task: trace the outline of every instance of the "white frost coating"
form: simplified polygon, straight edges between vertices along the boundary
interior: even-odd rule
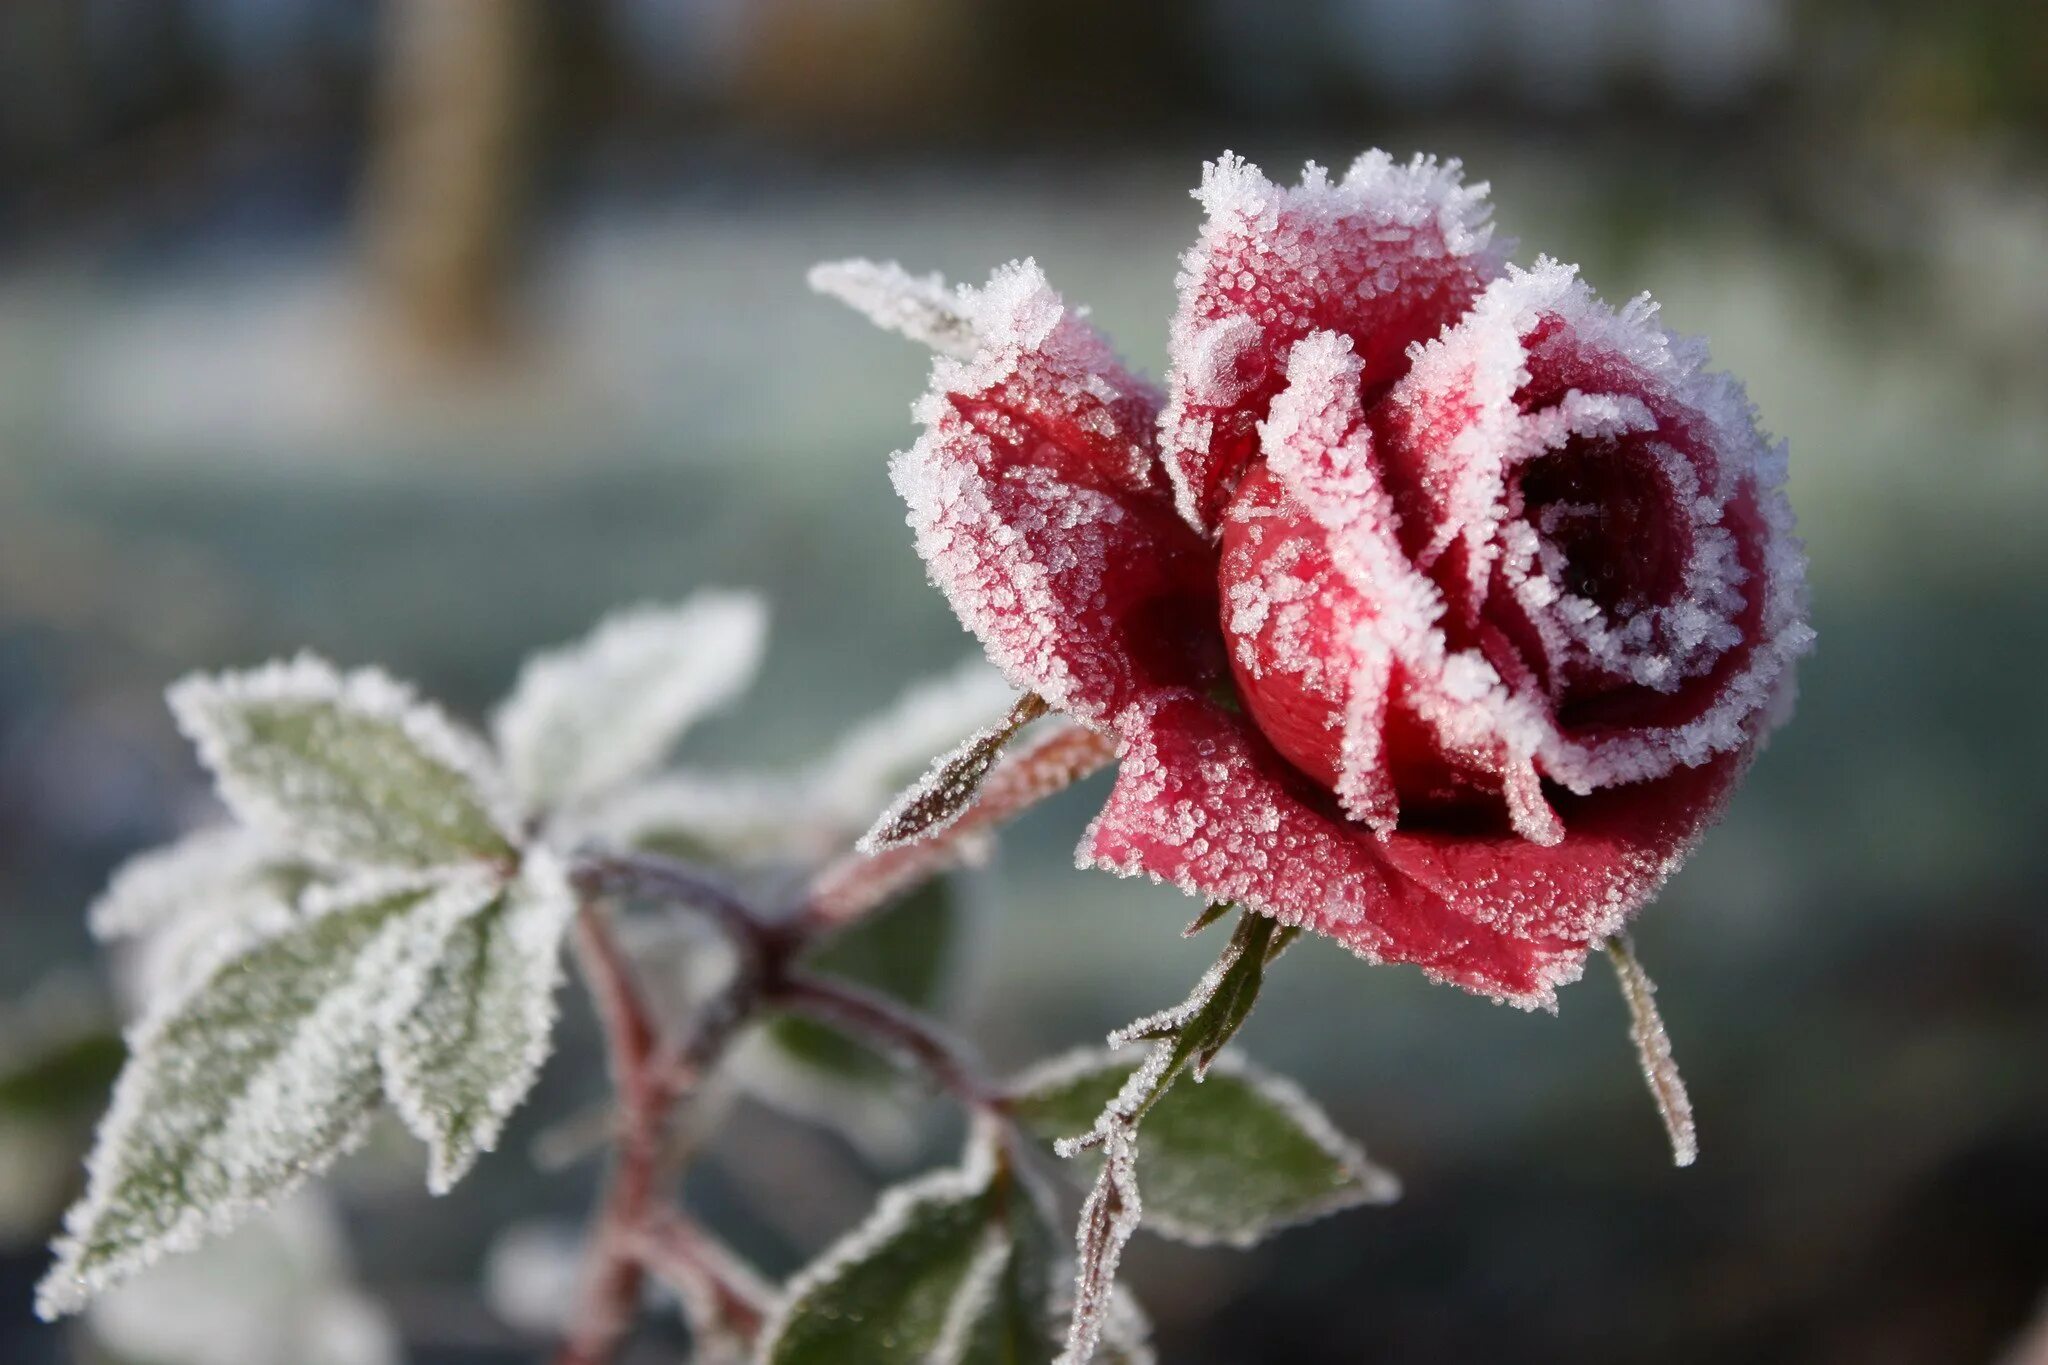
[[[975,657],[946,673],[914,685],[880,713],[858,724],[820,759],[788,772],[676,770],[596,800],[553,831],[565,848],[584,840],[629,847],[678,835],[744,861],[823,859],[841,850],[937,752],[943,752],[1015,701],[1016,689],[984,659]]]
[[[1293,1215],[1228,1235],[1175,1218],[1169,1210],[1156,1206],[1145,1215],[1144,1227],[1188,1245],[1249,1248],[1275,1232],[1299,1226],[1354,1207],[1395,1203],[1403,1191],[1397,1175],[1369,1159],[1363,1147],[1336,1127],[1325,1111],[1294,1082],[1253,1062],[1238,1050],[1220,1052],[1207,1069],[1207,1075],[1241,1080],[1275,1107],[1353,1179],[1354,1185],[1333,1190],[1326,1199],[1300,1209]],[[1042,1062],[1014,1078],[1006,1092],[1022,1097],[1062,1088],[1082,1077],[1117,1064],[1119,1044],[1106,1048],[1081,1047]],[[1084,1149],[1071,1142],[1055,1144],[1058,1154],[1067,1158]]]
[[[995,1170],[995,1136],[979,1126],[969,1139],[961,1166],[936,1172],[885,1190],[867,1219],[839,1240],[787,1282],[758,1339],[760,1358],[765,1360],[793,1320],[804,1299],[838,1278],[847,1268],[868,1258],[902,1233],[921,1205],[961,1203],[980,1197],[988,1188]]]
[[[1135,1173],[1136,1137],[1129,1129],[1115,1128],[1105,1134],[1103,1167],[1080,1212],[1076,1238],[1076,1264],[1072,1311],[1065,1346],[1054,1365],[1089,1365],[1103,1339],[1115,1298],[1116,1274],[1123,1251],[1141,1222],[1142,1206]]]
[[[360,1140],[377,1094],[375,1041],[380,1019],[418,999],[443,917],[486,901],[493,890],[487,877],[458,874],[433,891],[400,891],[350,903],[333,893],[308,898],[302,917],[283,931],[246,948],[139,1023],[129,1034],[130,1055],[87,1165],[88,1187],[56,1244],[57,1262],[38,1287],[36,1311],[47,1320],[78,1310],[93,1295],[171,1253],[190,1250],[294,1191]],[[322,934],[352,915],[335,941],[322,948]],[[176,1184],[163,1189],[167,1161],[177,1168]]]
[[[1654,1000],[1656,987],[1640,963],[1626,934],[1611,938],[1608,947],[1631,1018],[1631,1036],[1647,1086],[1656,1104],[1670,1140],[1675,1165],[1683,1168],[1694,1163],[1698,1154],[1697,1129],[1692,1106],[1674,1057],[1671,1042]]]
[[[560,944],[579,904],[560,858],[542,847],[527,853],[518,878],[482,904],[449,903],[441,913],[443,925],[424,990],[417,1002],[398,1002],[382,1021],[383,1037],[378,1053],[386,1096],[405,1123],[430,1149],[428,1188],[434,1194],[446,1193],[482,1153],[493,1150],[507,1118],[526,1096],[551,1048],[556,1013],[555,994],[562,978]]]
[[[1354,311],[1367,326],[1375,297],[1395,298],[1421,280],[1440,281],[1448,262],[1462,262],[1482,280],[1499,270],[1485,183],[1463,184],[1461,162],[1417,155],[1403,164],[1376,148],[1359,156],[1338,182],[1312,161],[1292,188],[1269,181],[1259,167],[1228,151],[1204,167],[1202,183],[1192,194],[1205,209],[1205,221],[1175,280],[1180,298],[1168,341],[1172,364],[1168,400],[1159,422],[1163,459],[1182,517],[1204,534],[1214,534],[1216,508],[1210,505],[1211,445],[1219,416],[1250,395],[1259,352],[1325,325],[1330,308]],[[1339,288],[1353,293],[1353,300],[1332,297]]]
[[[882,263],[856,258],[814,265],[807,277],[812,290],[839,299],[886,330],[897,332],[936,351],[962,359],[971,358],[978,346],[970,295],[961,288],[949,288],[938,272],[914,277],[894,261]]]
[[[474,820],[487,823],[503,843],[513,842],[517,812],[486,746],[399,681],[374,668],[341,672],[313,654],[302,655],[245,672],[187,677],[169,689],[168,700],[176,720],[216,778],[221,798],[242,821],[280,845],[321,862],[358,865],[388,860],[409,865],[437,861],[432,850],[407,844],[384,822],[393,817],[351,782],[254,740],[246,726],[251,712],[289,709],[308,716],[324,712],[385,730],[428,770],[437,770],[459,794],[430,814],[456,827],[473,821],[460,802],[474,802]]]
[[[924,432],[913,446],[892,458],[890,471],[930,576],[1017,691],[1039,693],[1055,708],[1096,726],[1108,723],[1103,697],[1129,687],[1127,659],[1089,634],[1109,596],[1106,584],[1113,552],[1135,553],[1124,495],[1065,481],[1029,454],[1039,423],[1067,424],[1100,445],[1089,459],[1093,478],[1127,491],[1149,489],[1154,463],[1149,418],[1158,396],[1125,370],[1103,338],[1068,309],[1032,260],[999,268],[982,289],[961,291],[982,346],[970,360],[936,357],[930,387],[912,408]],[[1004,449],[1026,451],[998,474],[995,465]],[[1019,421],[1009,408],[1028,409],[1033,421]]]
[[[1017,689],[983,658],[967,659],[949,672],[913,685],[886,709],[856,726],[812,769],[807,780],[813,799],[850,825],[866,820],[911,778],[932,763],[932,754],[949,751],[1014,703]]]
[[[983,781],[1000,758],[1005,745],[1024,727],[1047,712],[1044,700],[1030,694],[1016,700],[1001,720],[976,730],[951,749],[932,760],[924,775],[900,793],[855,844],[857,852],[874,855],[892,847],[930,838],[952,825],[970,806]]]
[[[1001,1284],[1001,1279],[1014,1253],[1014,1244],[999,1225],[992,1225],[987,1230],[949,1304],[939,1337],[925,1358],[924,1365],[966,1365],[965,1354],[972,1343],[972,1334],[981,1316],[995,1300]]]
[[[236,825],[217,825],[196,830],[173,843],[138,854],[115,871],[106,888],[87,910],[87,923],[95,937],[104,941],[153,933],[196,906],[196,902],[241,885],[253,878],[272,850],[262,836]]]
[[[684,730],[705,714],[736,699],[755,675],[766,638],[766,609],[757,595],[707,590],[674,607],[643,606],[612,615],[580,642],[530,659],[492,723],[500,754],[514,787],[531,810],[549,810],[585,801],[654,769]]]
[[[85,1323],[99,1343],[123,1359],[177,1365],[398,1365],[402,1358],[397,1330],[382,1309],[354,1285],[338,1216],[314,1191],[305,1191],[229,1237],[187,1259],[158,1267],[94,1301]]]

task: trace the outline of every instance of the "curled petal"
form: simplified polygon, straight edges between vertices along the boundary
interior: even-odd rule
[[[1408,347],[1435,335],[1466,308],[1496,270],[1484,185],[1464,186],[1459,163],[1419,157],[1403,165],[1375,150],[1362,155],[1336,184],[1312,162],[1295,188],[1277,186],[1244,159],[1227,154],[1206,166],[1198,197],[1208,218],[1179,275],[1180,302],[1170,333],[1169,401],[1161,422],[1161,457],[1174,483],[1178,507],[1190,524],[1213,536],[1232,489],[1259,446],[1255,426],[1282,384],[1289,349],[1296,340],[1323,329],[1354,340],[1368,384],[1382,387],[1405,371]]]
[[[999,270],[984,289],[965,293],[962,306],[981,345],[971,360],[937,359],[932,388],[914,409],[925,435],[894,460],[891,471],[929,571],[960,617],[1016,686],[1089,723],[1105,726],[1125,707],[1165,686],[1201,686],[1221,670],[1221,650],[1214,638],[1215,589],[1210,552],[1175,516],[1155,460],[1153,427],[1159,401],[1154,391],[1122,366],[1100,334],[1065,307],[1034,264],[1026,262]]]
[[[1117,783],[1078,851],[1079,865],[1156,879],[1213,900],[1234,900],[1280,921],[1324,933],[1371,962],[1411,962],[1435,978],[1524,1008],[1553,1006],[1555,987],[1578,977],[1589,948],[1612,934],[1652,895],[1718,811],[1744,763],[1736,756],[1684,771],[1656,784],[1567,799],[1564,840],[1546,848],[1509,833],[1406,827],[1385,838],[1345,819],[1328,798],[1279,757],[1243,719],[1197,697],[1160,700],[1126,742]]]

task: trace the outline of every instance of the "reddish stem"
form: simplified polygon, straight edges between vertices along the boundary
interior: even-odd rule
[[[1074,723],[1068,723],[1002,760],[985,780],[973,804],[950,824],[918,842],[893,846],[874,854],[851,853],[826,867],[813,882],[800,921],[804,934],[824,932],[860,918],[901,891],[971,856],[979,837],[1048,796],[1101,769],[1115,757],[1115,740]]]
[[[672,1094],[654,1064],[658,1045],[658,1030],[600,906],[586,905],[576,922],[575,945],[579,967],[590,990],[605,1035],[612,1081],[619,1098],[621,1120],[606,1192],[592,1235],[581,1303],[553,1365],[602,1365],[611,1360],[632,1326],[644,1281],[644,1265],[633,1249],[633,1239],[650,1214],[659,1181],[661,1135]]]

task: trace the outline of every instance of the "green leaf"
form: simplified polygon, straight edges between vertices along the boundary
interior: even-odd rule
[[[170,691],[171,708],[216,778],[223,798],[248,825],[316,861],[355,866],[425,868],[478,859],[504,861],[512,855],[512,822],[492,764],[482,743],[383,673],[369,669],[343,674],[310,655],[245,673],[187,678]]]
[[[765,1365],[838,1365],[853,1361],[914,1361],[942,1365],[1047,1365],[1057,1353],[1052,1298],[1057,1277],[1053,1238],[1041,1210],[986,1140],[976,1140],[966,1165],[885,1192],[870,1219],[792,1281],[774,1318],[764,1330],[757,1359]]]
[[[1334,1129],[1327,1116],[1291,1083],[1231,1054],[1218,1060],[1201,1083],[1178,1085],[1158,1099],[1144,1118],[1136,1159],[1137,1183],[1143,1194],[1144,1225],[1178,1240],[1199,1244],[1249,1245],[1279,1229],[1357,1204],[1390,1202],[1398,1193],[1398,1182]],[[1141,1059],[1091,1050],[1040,1069],[1016,1082],[1011,1111],[1016,1120],[1047,1143],[1090,1127],[1143,1063]]]
[[[357,1141],[378,1097],[377,1035],[384,1020],[416,1001],[425,963],[422,941],[439,942],[449,921],[483,906],[493,892],[485,878],[468,877],[437,885],[379,880],[311,898],[302,913],[274,935],[225,947],[213,966],[133,1030],[130,1053],[90,1160],[87,1194],[68,1215],[55,1266],[39,1287],[37,1311],[47,1318],[76,1310],[92,1294],[170,1252],[188,1250],[297,1187]]]
[[[917,1010],[930,1011],[942,1004],[968,928],[967,892],[958,878],[935,879],[826,942],[804,963],[810,970],[863,985]],[[805,1018],[780,1016],[766,1023],[743,1068],[751,1088],[764,1098],[802,1115],[847,1116],[864,1095],[879,1094],[892,1084],[897,1071],[889,1061],[836,1028]]]
[[[766,635],[766,611],[759,598],[747,593],[704,592],[672,607],[644,606],[613,614],[582,640],[530,660],[492,725],[509,778],[530,809],[547,810],[578,804],[616,788],[656,767],[683,732],[701,716],[731,701],[746,687],[757,667]]]
[[[380,1055],[386,1092],[399,1114],[430,1149],[429,1187],[435,1194],[447,1191],[485,1151],[493,1150],[507,1118],[528,1093],[550,1048],[555,1015],[554,995],[561,977],[560,942],[578,904],[562,867],[555,857],[538,852],[528,855],[522,874],[482,911],[455,922],[433,959],[417,1006],[396,1019],[384,1037]]]

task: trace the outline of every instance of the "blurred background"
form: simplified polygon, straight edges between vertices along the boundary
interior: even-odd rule
[[[1156,373],[1201,160],[1229,146],[1283,177],[1373,145],[1462,156],[1524,248],[1576,260],[1611,301],[1651,288],[1675,329],[1706,333],[1793,451],[1793,497],[1810,549],[1818,652],[1803,669],[1800,714],[1638,935],[1702,1117],[1702,1164],[1673,1172],[1605,972],[1566,992],[1558,1019],[1506,1011],[1312,944],[1289,955],[1244,1037],[1251,1052],[1294,1074],[1407,1183],[1401,1205],[1337,1217],[1244,1254],[1139,1242],[1128,1264],[1167,1362],[2020,1363],[2048,1359],[2048,916],[2043,913],[2048,722],[2048,8],[2033,0],[1144,0],[1116,6],[1069,0],[7,0],[0,8],[0,1010],[0,1360],[229,1365],[529,1360],[595,1171],[538,1172],[523,1155],[535,1130],[591,1097],[589,1022],[572,1001],[562,1051],[506,1152],[430,1207],[411,1151],[359,1161],[314,1202],[77,1327],[33,1324],[28,1297],[117,1054],[104,1031],[115,996],[81,916],[112,865],[205,815],[205,786],[159,701],[174,675],[312,648],[346,663],[378,661],[477,715],[531,649],[578,634],[608,606],[722,583],[763,589],[778,614],[763,684],[687,750],[705,765],[794,762],[969,644],[923,576],[884,475],[927,361],[803,288],[814,259],[864,253],[967,280],[1027,253]],[[1177,998],[1216,946],[1178,940],[1192,907],[1174,894],[1068,870],[1097,786],[1038,810],[1008,841],[971,959],[964,1022],[996,1064],[1021,1064]],[[705,1217],[778,1275],[857,1219],[877,1185],[943,1153],[944,1132],[879,1154],[748,1104],[692,1182]],[[639,1359],[675,1359],[675,1334],[657,1329]]]

